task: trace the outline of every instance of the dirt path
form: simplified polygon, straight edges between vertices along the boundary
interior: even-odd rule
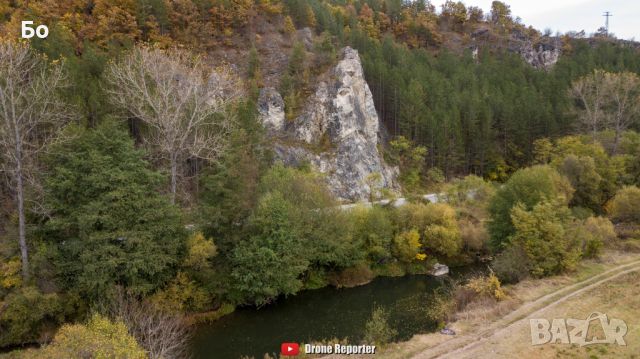
[[[613,279],[634,271],[640,271],[640,259],[621,265],[577,283],[562,288],[523,305],[499,320],[494,322],[485,330],[479,333],[463,335],[439,344],[421,352],[412,357],[416,359],[438,358],[458,358],[465,357],[476,348],[489,341],[503,336],[513,330],[515,326],[520,325],[530,317],[534,317],[544,311],[574,296],[592,289]]]

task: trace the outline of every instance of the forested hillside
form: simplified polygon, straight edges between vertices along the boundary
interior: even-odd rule
[[[261,306],[306,289],[360,285],[379,275],[426,274],[438,260],[454,266],[495,255],[494,270],[501,280],[512,282],[570,271],[581,258],[598,256],[604,246],[621,247],[617,237],[637,238],[640,200],[640,84],[640,46],[602,33],[545,34],[522,23],[504,2],[494,1],[490,12],[449,0],[438,10],[427,1],[375,0],[362,1],[306,0],[11,0],[0,3],[0,145],[3,149],[0,232],[0,349],[52,342],[43,351],[27,350],[14,355],[55,357],[83,347],[133,357],[183,357],[188,350],[188,325],[218,318],[240,305]],[[257,118],[259,90],[274,87],[283,97],[286,120],[293,121],[316,90],[318,80],[338,63],[345,45],[357,49],[383,130],[379,147],[389,165],[398,166],[402,192],[412,203],[402,207],[380,206],[343,211],[327,189],[325,178],[309,166],[287,167],[274,160],[273,141]],[[47,39],[20,40],[22,19],[49,26]],[[125,330],[132,336],[110,342],[104,332]],[[422,203],[417,194],[440,193],[440,203]],[[546,50],[554,61],[538,61]],[[370,199],[393,194],[381,190]],[[155,329],[162,335],[148,339]]]
[[[51,26],[51,34],[46,41],[35,40],[33,45],[52,59],[64,57],[75,84],[69,95],[81,107],[83,119],[93,124],[100,122],[109,112],[101,92],[102,72],[107,61],[137,42],[148,42],[165,49],[176,45],[209,55],[215,61],[226,61],[243,67],[241,75],[256,76],[247,66],[262,66],[267,69],[255,82],[257,86],[277,86],[287,60],[277,56],[292,51],[295,28],[309,27],[314,34],[313,59],[305,60],[310,64],[330,63],[336,57],[336,49],[348,44],[359,50],[364,60],[366,76],[374,96],[377,110],[392,135],[401,135],[428,149],[427,164],[442,170],[447,177],[470,173],[501,180],[515,169],[532,161],[533,139],[567,134],[576,129],[567,89],[572,81],[598,68],[610,71],[640,71],[637,46],[604,37],[584,39],[580,33],[551,37],[521,23],[505,4],[496,1],[490,13],[450,1],[440,10],[425,2],[403,3],[399,1],[361,1],[350,3],[311,0],[273,1],[132,1],[70,1],[24,3],[12,0],[2,10],[4,38],[15,38],[19,35],[20,18],[34,17]],[[550,44],[561,50],[559,63],[548,71],[538,71],[521,60],[519,51],[529,45],[535,48]],[[297,97],[305,97],[307,80],[293,87]],[[247,64],[253,53],[255,64]],[[294,104],[297,100],[290,96],[288,103]],[[311,66],[308,71],[313,72],[319,67]]]

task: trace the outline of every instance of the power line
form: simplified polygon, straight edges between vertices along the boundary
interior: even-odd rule
[[[609,33],[609,18],[613,16],[614,15],[609,12],[610,11],[606,11],[603,15],[606,19],[605,26],[607,36]]]

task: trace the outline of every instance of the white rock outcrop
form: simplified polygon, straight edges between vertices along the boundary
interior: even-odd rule
[[[284,130],[285,126],[285,120],[284,101],[278,92],[272,88],[264,88],[260,94],[260,101],[258,107],[259,116],[264,126],[269,134],[275,134]]]
[[[379,149],[381,126],[369,87],[364,78],[361,61],[357,51],[347,46],[342,52],[342,60],[318,83],[314,95],[309,98],[301,114],[292,121],[285,121],[284,116],[284,102],[273,88],[266,88],[261,91],[258,103],[261,121],[273,138],[288,138],[289,141],[276,141],[275,151],[279,159],[289,165],[299,165],[308,161],[316,170],[326,174],[329,187],[336,197],[342,200],[353,201],[367,199],[371,191],[367,183],[371,174],[379,174],[381,188],[398,189],[397,181],[398,169],[385,164]]]
[[[520,52],[524,60],[535,68],[545,70],[550,70],[559,60],[561,53],[560,49],[558,47],[547,44],[539,44],[535,47],[529,42],[527,42]]]

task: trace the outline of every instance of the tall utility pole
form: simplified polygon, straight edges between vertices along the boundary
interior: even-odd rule
[[[609,18],[613,16],[614,15],[609,12],[610,11],[606,11],[603,15],[606,19],[605,26],[607,37],[609,34]]]

